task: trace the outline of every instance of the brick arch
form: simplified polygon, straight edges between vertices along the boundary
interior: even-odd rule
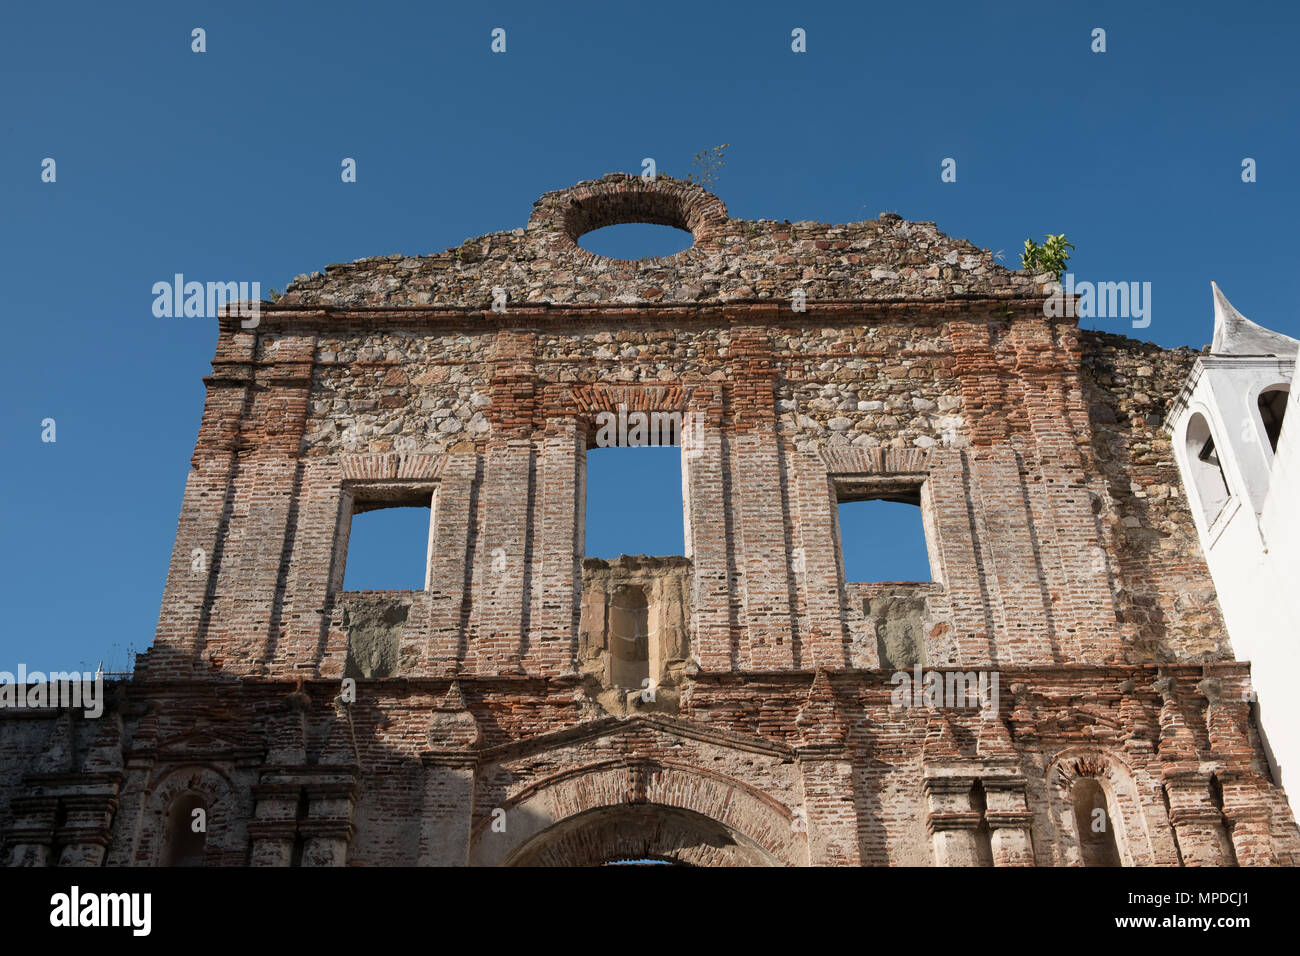
[[[1154,854],[1139,793],[1131,767],[1118,755],[1096,747],[1073,747],[1059,752],[1048,766],[1047,777],[1052,816],[1060,839],[1062,862],[1067,865],[1078,866],[1082,864],[1071,797],[1072,786],[1078,779],[1086,777],[1096,779],[1105,794],[1111,813],[1117,848],[1123,866],[1154,866]]]
[[[204,853],[205,863],[242,864],[246,840],[243,833],[248,808],[238,806],[231,780],[218,770],[205,765],[184,765],[168,771],[156,782],[146,798],[140,841],[136,855],[137,864],[158,866],[162,858],[169,810],[176,800],[187,793],[202,797],[207,813],[207,839]]]
[[[677,261],[703,257],[707,251],[700,246],[707,246],[714,237],[721,234],[730,217],[722,200],[695,184],[663,177],[648,182],[635,175],[612,174],[602,179],[583,183],[545,195],[536,203],[526,232],[554,237],[550,253],[563,253],[588,264],[619,262],[582,249],[577,242],[584,234],[607,226],[628,223],[646,223],[671,226],[690,232],[694,238],[693,246],[666,259]]]
[[[911,448],[898,449],[886,447],[870,448],[821,448],[818,453],[829,475],[887,477],[904,476],[922,478],[927,477],[931,467],[931,452],[925,449]]]
[[[538,860],[567,860],[573,865],[610,860],[630,849],[648,856],[707,865],[804,865],[807,861],[807,835],[796,816],[776,800],[732,778],[669,762],[616,761],[581,767],[536,782],[482,817],[471,836],[470,861],[472,865],[528,865]],[[652,808],[666,821],[657,832],[638,808]],[[624,837],[618,835],[619,825],[629,828]]]
[[[590,413],[601,411],[617,412],[621,407],[631,411],[680,411],[688,407],[687,399],[688,389],[677,383],[637,383],[621,384],[596,383],[572,386],[568,390],[568,403],[581,412]]]
[[[708,817],[686,810],[654,804],[638,804],[593,809],[555,823],[515,850],[503,863],[512,866],[595,866],[623,860],[653,860],[704,867],[781,865],[772,855],[733,830]]]

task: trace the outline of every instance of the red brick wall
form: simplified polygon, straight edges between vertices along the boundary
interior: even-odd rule
[[[586,862],[629,851],[700,863],[1065,865],[1080,860],[1068,804],[1073,780],[1099,780],[1126,864],[1293,863],[1300,841],[1283,793],[1270,783],[1244,695],[1249,666],[1233,661],[1160,419],[1192,356],[1044,319],[1034,279],[999,268],[985,251],[897,217],[850,225],[742,223],[696,187],[615,179],[542,198],[527,230],[481,238],[440,256],[366,261],[298,281],[252,332],[223,322],[154,643],[87,748],[68,748],[55,776],[37,758],[61,730],[45,718],[0,719],[0,817],[11,861],[39,861],[59,844],[71,862],[156,863],[169,800],[197,792],[214,808],[208,862],[336,864]],[[607,714],[578,662],[587,453],[598,412],[620,406],[687,415],[684,467],[690,661],[675,692],[627,717]],[[417,500],[431,503],[429,587],[399,596],[409,606],[392,675],[346,687],[349,632],[341,589],[351,508]],[[844,581],[836,496],[903,491],[917,496],[935,578],[924,584]],[[917,602],[918,657],[927,669],[995,673],[1002,693],[993,711],[897,704],[897,675],[881,668],[873,594]],[[696,247],[670,260],[607,264],[578,248],[566,201],[585,203],[581,227],[641,211],[695,228]],[[57,842],[50,834],[55,808],[80,793],[117,808]],[[734,855],[701,849],[719,831],[734,838]],[[487,289],[507,289],[506,312],[488,310]],[[807,312],[790,308],[795,285],[809,294]]]

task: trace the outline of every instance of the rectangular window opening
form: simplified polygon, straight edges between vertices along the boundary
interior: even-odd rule
[[[586,459],[586,517],[585,526],[586,556],[611,560],[623,555],[684,556],[684,513],[681,446],[675,445],[595,447],[588,449]]]
[[[919,486],[906,488],[857,492],[841,491],[838,495],[838,525],[845,583],[909,583],[932,582],[932,575]]]
[[[343,585],[343,591],[418,591],[426,589],[427,583],[432,516],[432,495],[425,495],[423,504],[406,501],[388,503],[354,500],[347,540]]]

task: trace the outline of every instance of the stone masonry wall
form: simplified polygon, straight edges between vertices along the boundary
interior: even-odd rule
[[[621,405],[703,415],[703,427],[731,435],[714,455],[703,435],[687,471],[717,467],[723,515],[742,528],[747,508],[759,525],[775,512],[778,550],[721,557],[726,623],[717,652],[738,667],[753,629],[748,613],[761,599],[749,586],[755,574],[776,575],[791,664],[811,661],[807,634],[829,635],[818,660],[871,666],[873,653],[852,650],[858,618],[836,570],[807,566],[807,558],[836,561],[833,509],[838,487],[923,487],[944,602],[966,585],[955,609],[957,638],[936,660],[975,664],[1005,657],[1027,661],[1217,659],[1229,652],[1165,443],[1151,423],[1160,413],[1150,396],[1106,387],[1094,376],[1156,350],[1056,328],[1048,319],[1008,318],[1006,307],[984,308],[993,318],[980,326],[993,395],[971,383],[969,347],[952,338],[953,321],[941,310],[918,323],[900,309],[868,323],[850,311],[794,324],[787,315],[775,329],[641,315],[619,322],[617,332],[591,332],[584,320],[547,320],[541,333],[485,329],[422,338],[416,328],[296,335],[297,354],[314,356],[305,389],[298,462],[290,467],[298,492],[277,547],[264,534],[265,503],[244,518],[237,505],[227,535],[277,549],[290,570],[235,652],[252,669],[321,667],[325,673],[346,655],[328,621],[346,553],[341,519],[354,486],[382,504],[379,479],[393,477],[399,497],[422,482],[444,500],[434,532],[452,534],[452,550],[439,554],[461,603],[458,607],[421,608],[407,627],[411,641],[427,642],[435,625],[455,632],[443,657],[465,661],[473,644],[472,596],[503,583],[477,544],[503,525],[492,514],[522,506],[512,525],[532,538],[504,550],[508,561],[519,560],[512,594],[493,593],[495,606],[517,601],[524,614],[523,572],[539,549],[574,550],[584,447],[594,435],[594,412]],[[1039,324],[1063,364],[1079,361],[1084,374],[1061,380],[1071,415],[1032,423],[1026,418],[1018,325]],[[1072,608],[1051,596],[1066,584],[1053,569],[1071,560],[1095,591]],[[737,355],[737,341],[766,366],[768,396],[750,407],[745,397],[748,355]],[[563,506],[569,543],[547,539],[546,506]],[[559,583],[576,607],[580,588],[571,557],[561,560]],[[221,641],[202,641],[208,656],[230,653],[235,634],[228,625]],[[567,503],[536,493],[553,473],[566,490]],[[706,520],[720,509],[692,494],[685,505]],[[466,525],[449,526],[450,504],[475,507]],[[1106,619],[1089,649],[1071,635],[1096,626],[1098,612]],[[262,367],[286,347],[284,335],[262,349]],[[1070,468],[1049,476],[1060,460],[1049,442],[1064,448]],[[463,454],[473,456],[455,476],[439,474]],[[557,667],[573,666],[572,632]],[[1062,522],[1074,523],[1084,538],[1061,538]],[[282,639],[295,648],[294,654],[266,655]],[[192,591],[200,584],[187,562],[182,579]],[[513,456],[522,485],[503,477]],[[223,603],[220,569],[215,593],[209,606]],[[431,343],[456,355],[444,361]],[[1149,359],[1176,369],[1176,359]],[[825,605],[825,590],[841,595]]]
[[[615,176],[542,196],[525,229],[482,237],[440,255],[367,259],[300,279],[249,328],[223,318],[154,644],[99,722],[6,712],[0,720],[0,821],[8,862],[152,865],[167,859],[169,814],[179,799],[201,799],[213,819],[203,857],[208,864],[310,865],[598,863],[630,854],[708,865],[1081,865],[1083,858],[1070,800],[1083,777],[1102,787],[1125,865],[1293,864],[1300,842],[1284,793],[1270,780],[1248,702],[1249,663],[1234,661],[1160,420],[1193,357],[1043,317],[1043,278],[1005,270],[976,246],[893,216],[846,225],[733,221],[719,199],[690,184]],[[686,554],[585,561],[586,458],[601,414],[624,409],[679,417]],[[931,582],[845,581],[836,503],[873,496],[914,503],[934,574]],[[397,504],[429,509],[427,587],[412,591],[346,592],[343,587],[352,515]],[[696,244],[675,257],[631,263],[599,258],[576,245],[584,231],[627,220],[687,227]],[[925,699],[922,670],[946,687],[993,681],[984,705]]]

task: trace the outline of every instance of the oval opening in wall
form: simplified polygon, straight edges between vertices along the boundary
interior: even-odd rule
[[[578,245],[587,251],[608,258],[631,261],[643,259],[668,257],[690,248],[695,240],[691,232],[671,226],[648,223],[623,223],[595,229],[582,235],[578,240]]]

